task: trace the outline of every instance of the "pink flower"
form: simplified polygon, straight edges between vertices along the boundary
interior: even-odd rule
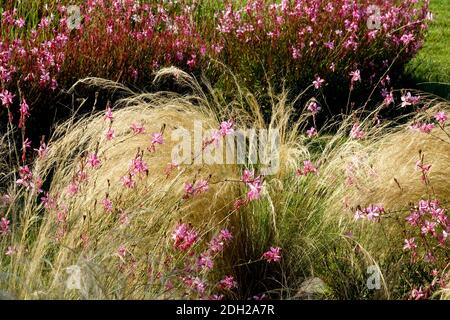
[[[405,93],[407,94],[401,96],[401,100],[402,102],[401,107],[405,107],[409,105],[416,105],[420,100],[420,96],[412,96],[410,92]]]
[[[216,237],[212,238],[208,245],[208,250],[212,256],[213,255],[214,255],[222,251],[223,251],[225,243],[223,239],[220,237]]]
[[[106,27],[106,31],[108,34],[112,34],[113,32],[113,26],[111,22],[108,22],[107,26]]]
[[[17,252],[16,248],[12,246],[8,246],[7,249],[7,251],[5,253],[6,256],[11,256],[15,254],[16,252],[17,254]]]
[[[418,289],[413,289],[411,293],[411,298],[415,300],[420,300],[426,298],[426,293],[421,287]]]
[[[383,103],[387,106],[388,106],[394,102],[393,92],[392,91],[388,93],[386,92],[385,96],[384,94],[384,99]]]
[[[204,253],[202,253],[198,259],[197,262],[197,266],[200,270],[207,269],[211,270],[214,266],[214,263],[212,259],[208,254]]]
[[[370,221],[378,221],[380,217],[380,215],[384,213],[385,212],[383,207],[381,206],[376,205],[372,205],[364,209],[362,209],[358,208],[356,211],[354,215],[355,220],[358,220],[366,218]]]
[[[142,124],[136,123],[132,123],[130,127],[130,128],[134,134],[144,134],[145,132],[145,128]]]
[[[191,69],[195,67],[196,63],[196,56],[194,53],[192,56],[191,54],[191,59],[189,59],[186,63]]]
[[[87,161],[88,165],[95,169],[99,168],[101,164],[101,160],[98,157],[97,153],[91,153],[88,158]]]
[[[102,205],[105,211],[108,213],[112,212],[113,208],[113,204],[111,200],[107,197],[102,200]]]
[[[412,125],[411,124],[411,129],[417,131],[419,131],[423,133],[427,133],[427,134],[431,133],[435,126],[433,123],[417,123]]]
[[[25,26],[25,22],[24,18],[20,17],[20,18],[15,20],[14,24],[19,28],[23,28]]]
[[[174,240],[174,244],[175,248],[180,249],[178,250],[186,251],[192,247],[196,242],[198,238],[198,234],[194,229],[189,226],[185,224],[179,223],[176,227],[173,233],[172,234],[172,239]]]
[[[46,156],[48,151],[48,147],[44,141],[41,141],[39,148],[40,149],[34,149],[38,154],[39,159],[44,159]]]
[[[427,252],[424,257],[425,258],[423,258],[425,262],[431,263],[436,261],[436,259],[432,253],[433,252]]]
[[[29,109],[29,107],[25,99],[24,98],[22,102],[20,105],[20,118],[19,122],[18,127],[21,128],[25,126],[25,122],[26,118],[30,116]]]
[[[194,184],[192,183],[187,183],[189,182],[185,183],[184,188],[185,198],[190,196],[194,194]]]
[[[23,141],[22,145],[22,149],[24,152],[31,147],[31,141],[27,138]]]
[[[108,105],[105,111],[104,119],[109,121],[112,122],[114,118],[113,115],[111,108]]]
[[[47,191],[41,198],[42,204],[43,202],[44,208],[46,208],[48,210],[52,209],[56,209],[57,206],[56,199],[54,199]]]
[[[133,68],[131,71],[131,75],[134,81],[137,81],[138,77],[139,74],[137,69]]]
[[[117,253],[121,259],[124,259],[128,251],[124,244],[120,245],[117,251]]]
[[[115,133],[114,129],[110,128],[106,131],[105,136],[108,141],[109,141],[113,140],[115,137]]]
[[[209,188],[209,184],[207,180],[200,180],[196,183],[195,188],[195,192],[196,194],[200,194],[206,192]]]
[[[226,229],[224,229],[220,231],[220,232],[216,237],[212,238],[208,245],[208,252],[212,255],[214,255],[220,252],[224,249],[225,244],[230,241],[231,241],[232,237],[232,234]]]
[[[438,123],[442,126],[444,126],[445,122],[448,120],[448,116],[445,114],[446,113],[442,111],[437,113],[434,116],[434,117]]]
[[[228,241],[232,240],[233,237],[231,233],[228,229],[222,229],[220,232],[220,236],[224,241]]]
[[[367,218],[369,221],[373,221],[377,220],[380,216],[381,213],[384,213],[384,208],[379,206],[373,205],[365,209],[366,214]]]
[[[321,109],[321,107],[317,104],[318,103],[314,101],[310,101],[308,104],[307,109],[309,111],[314,115],[316,115]]]
[[[239,209],[247,204],[248,204],[247,200],[241,199],[236,199],[233,204],[233,207],[235,211],[239,210]]]
[[[185,194],[184,194],[183,198],[186,199],[190,198],[192,196],[201,194],[206,192],[209,188],[209,184],[207,180],[200,180],[195,183],[196,184],[189,183],[185,183],[184,190]]]
[[[310,160],[305,160],[303,164],[304,166],[303,170],[303,174],[306,175],[310,173],[317,173],[317,169],[312,163]]]
[[[305,160],[303,163],[303,168],[296,171],[296,174],[299,176],[303,176],[301,175],[307,176],[308,174],[313,173],[317,174],[318,170],[312,163],[310,160]]]
[[[223,121],[220,125],[220,126],[219,130],[213,132],[211,138],[207,139],[209,138],[204,139],[203,143],[202,144],[202,149],[204,150],[210,145],[214,144],[217,146],[219,143],[221,138],[231,134],[234,132],[233,125],[234,127],[234,123],[231,119],[227,121]]]
[[[294,60],[295,58],[295,60],[299,58],[300,58],[301,54],[300,56],[300,50],[298,48],[294,47],[292,47],[292,56]]]
[[[141,154],[131,161],[131,162],[129,170],[131,175],[135,175],[144,174],[148,173],[148,167],[147,163],[143,160]]]
[[[77,194],[79,191],[79,187],[77,183],[75,182],[71,182],[68,187],[67,191],[69,196],[73,196]]]
[[[13,102],[13,98],[16,96],[12,94],[12,93],[5,89],[1,92],[0,93],[0,99],[3,105],[3,106],[8,108]]]
[[[76,178],[78,181],[79,182],[83,182],[87,180],[88,179],[88,175],[87,172],[82,169],[78,170],[76,174]]]
[[[254,172],[247,169],[244,169],[243,173],[241,177],[241,180],[246,183],[253,181],[254,176]]]
[[[421,287],[418,289],[413,289],[411,293],[411,299],[418,300],[420,300],[426,298],[426,293]]]
[[[3,216],[0,220],[0,235],[5,235],[9,233],[10,231],[10,226],[9,228],[10,222],[10,221],[4,217]]]
[[[266,300],[267,298],[266,294],[259,294],[255,295],[251,298],[254,300],[259,301]]]
[[[355,123],[352,128],[350,133],[350,137],[353,139],[362,139],[364,136],[365,135],[361,127],[358,123]]]
[[[152,144],[162,144],[164,143],[163,136],[161,132],[157,132],[152,135]]]
[[[262,189],[262,185],[259,177],[246,185],[249,187],[249,191],[247,193],[247,199],[248,201],[252,201],[256,200],[260,198]]]
[[[359,220],[365,218],[365,213],[359,209],[358,208],[355,212],[354,217],[355,220]]]
[[[2,205],[6,206],[12,203],[12,200],[10,195],[9,194],[5,194],[0,197],[0,205]]]
[[[317,132],[315,128],[313,127],[312,127],[306,131],[308,138],[311,138],[316,136],[317,134]]]
[[[235,123],[231,120],[227,120],[229,121],[223,121],[220,125],[220,127],[219,131],[222,136],[226,136],[232,134],[233,134],[234,130],[233,128],[234,124]]]
[[[415,242],[415,238],[411,238],[409,239],[405,239],[404,242],[405,244],[403,248],[405,250],[413,250],[417,248],[417,246]]]
[[[319,89],[325,81],[325,80],[322,79],[318,76],[317,75],[314,81],[313,80],[313,84],[315,88],[315,89]]]
[[[406,216],[406,220],[409,224],[413,226],[417,226],[420,219],[420,216],[418,212],[414,211],[407,217]]]
[[[433,235],[436,233],[435,228],[437,224],[435,222],[431,222],[427,220],[426,220],[423,225],[421,229],[422,234],[426,235],[427,234],[429,233]]]
[[[19,179],[17,179],[16,184],[21,185],[27,188],[33,187],[34,186],[33,179],[33,175],[31,171],[28,166],[24,166],[19,169]]]
[[[331,63],[330,67],[329,67],[332,72],[334,72],[336,68],[336,66],[334,62],[332,63]]]
[[[432,166],[431,164],[424,164],[419,160],[417,160],[416,163],[416,169],[418,169],[422,171],[422,173],[427,174],[428,174]]]
[[[361,81],[360,70],[356,69],[355,71],[350,72],[351,80],[351,82],[352,84],[356,82]]]
[[[414,35],[411,33],[407,33],[409,34],[403,34],[400,39],[400,40],[404,45],[408,45],[410,43],[414,40]]]
[[[232,289],[237,288],[237,282],[235,281],[233,276],[227,275],[229,276],[225,276],[219,283],[219,288],[227,290],[231,290]]]
[[[192,284],[194,290],[197,291],[198,294],[203,295],[206,289],[206,283],[197,277],[193,279]]]
[[[277,262],[281,260],[281,248],[277,247],[271,247],[270,250],[269,250],[263,254],[263,258],[269,262],[269,263],[273,262]]]
[[[129,175],[126,175],[121,178],[121,182],[123,186],[130,189],[134,188],[136,184],[134,180],[133,179],[131,174],[127,174]]]
[[[334,49],[334,41],[332,41],[324,43],[324,46],[329,49],[332,50]]]
[[[164,141],[163,142],[163,137],[162,133],[158,132],[157,133],[153,133],[152,136],[151,144],[148,149],[150,152],[154,152],[156,149],[156,144],[162,145]]]

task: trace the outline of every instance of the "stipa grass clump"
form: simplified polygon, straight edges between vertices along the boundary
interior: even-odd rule
[[[212,91],[205,92],[195,80],[178,69],[161,69],[156,78],[173,77],[183,85],[191,88],[193,93],[187,96],[165,92],[136,94],[114,83],[97,79],[85,79],[84,83],[128,91],[129,96],[102,112],[60,125],[46,147],[40,148],[32,165],[18,167],[17,192],[9,194],[12,202],[2,205],[3,218],[1,245],[2,270],[6,276],[1,283],[3,290],[18,298],[264,298],[426,298],[445,295],[448,282],[448,193],[449,144],[447,115],[449,104],[432,101],[413,113],[394,120],[378,121],[378,112],[357,112],[320,130],[311,126],[318,111],[308,103],[299,119],[293,120],[293,101],[287,101],[287,93],[272,96],[272,118],[265,124],[260,105],[254,96],[237,86],[236,99],[228,104]],[[177,142],[172,139],[173,132],[181,128],[193,135],[194,120],[202,121],[204,128],[214,129],[201,137],[202,152],[207,147],[216,148],[217,137],[225,137],[239,128],[267,129],[279,132],[279,170],[272,175],[262,175],[262,164],[189,165],[173,162],[172,153]],[[368,271],[377,275],[372,286],[368,285]]]
[[[207,165],[203,163],[186,165],[172,161],[177,142],[172,139],[174,132],[183,129],[188,136],[195,138],[193,126],[200,121],[206,133],[200,137],[201,151],[208,147],[215,148],[214,133],[225,135],[232,131],[233,123],[245,125],[250,118],[248,114],[239,116],[239,107],[234,107],[219,114],[216,100],[209,100],[194,80],[180,70],[164,69],[157,75],[157,79],[169,75],[190,86],[196,94],[191,96],[182,96],[165,92],[153,94],[134,94],[116,103],[115,108],[107,106],[105,112],[59,125],[48,145],[42,145],[33,166],[20,166],[17,184],[23,187],[23,192],[17,195],[18,200],[7,208],[8,218],[20,209],[12,223],[21,227],[11,237],[11,243],[4,242],[5,257],[12,267],[7,273],[6,288],[20,298],[47,297],[79,297],[80,293],[66,286],[66,272],[82,266],[85,273],[89,274],[90,289],[81,293],[83,297],[108,298],[148,298],[205,296],[206,292],[221,291],[235,283],[229,276],[224,284],[205,290],[209,269],[213,269],[213,261],[223,250],[232,237],[232,233],[240,228],[231,217],[237,211],[235,201],[241,194],[241,169],[236,165]],[[115,83],[97,79],[85,79],[84,83],[128,91]],[[270,125],[283,129],[288,138],[286,118],[281,113]],[[292,166],[290,144],[282,145],[282,157]],[[252,181],[257,189],[254,196],[259,197],[261,187],[259,177],[252,177]],[[200,155],[195,149],[184,156],[195,161]],[[232,272],[230,264],[223,269]],[[232,120],[220,122],[219,118]],[[262,121],[255,126],[265,126]]]
[[[358,124],[362,135],[334,148],[322,171],[325,184],[339,186],[331,192],[327,206],[328,213],[339,215],[343,213],[352,215],[355,222],[351,227],[347,227],[346,237],[370,256],[383,273],[388,296],[392,295],[409,296],[407,282],[419,284],[410,297],[415,298],[430,297],[440,286],[445,287],[448,281],[448,237],[449,225],[448,221],[449,185],[450,144],[447,117],[449,106],[447,102],[432,101],[426,100],[420,110],[395,120],[373,125],[377,119],[370,116]],[[425,278],[429,285],[420,286]]]
[[[40,297],[71,297],[64,281],[66,270],[73,265],[86,264],[91,270],[97,286],[96,298],[124,297],[145,297],[148,292],[131,287],[130,292],[126,291],[128,280],[136,286],[147,277],[147,268],[152,267],[156,269],[152,275],[160,272],[162,261],[148,261],[147,257],[163,259],[165,255],[172,256],[167,243],[170,239],[172,230],[180,222],[190,223],[205,233],[214,232],[219,222],[225,221],[235,193],[233,185],[223,183],[224,179],[239,176],[235,167],[231,166],[205,170],[205,166],[197,165],[182,167],[172,161],[172,150],[175,144],[170,138],[173,130],[183,128],[192,134],[193,120],[202,121],[205,129],[218,127],[220,123],[212,112],[200,99],[160,94],[141,94],[119,102],[128,106],[112,111],[109,106],[105,113],[61,125],[56,131],[54,140],[49,143],[50,147],[36,160],[31,174],[49,183],[48,189],[39,196],[34,191],[25,196],[22,212],[18,218],[23,227],[21,236],[35,238],[32,243],[21,243],[16,249],[19,253],[11,257],[21,281],[10,280],[19,297],[30,298],[34,291]],[[186,184],[196,184],[203,183],[204,190],[195,190],[198,195],[186,200]],[[133,269],[133,275],[120,280],[125,265]],[[116,292],[112,287],[102,288],[113,280],[124,292]],[[29,255],[24,253],[23,248],[29,249]],[[200,194],[207,190],[207,196]],[[44,262],[51,261],[51,267]],[[29,184],[24,186],[30,188],[34,187]]]

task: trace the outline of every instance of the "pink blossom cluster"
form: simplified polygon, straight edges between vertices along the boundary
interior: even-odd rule
[[[296,170],[296,175],[299,176],[306,176],[310,174],[318,174],[318,168],[314,166],[312,162],[309,160],[304,160],[303,163],[303,167]]]
[[[402,100],[401,107],[406,107],[411,105],[413,106],[417,105],[420,101],[420,96],[414,96],[408,91],[407,93],[401,96],[401,102]]]
[[[361,139],[365,136],[365,134],[361,127],[362,126],[358,123],[355,123],[352,127],[351,131],[350,132],[350,136],[351,138],[356,140]]]
[[[3,236],[7,235],[10,231],[10,220],[9,220],[5,217],[1,217],[0,222],[0,235],[4,235]]]
[[[174,247],[179,250],[183,251],[187,251],[188,250],[196,243],[198,239],[198,235],[197,231],[194,230],[192,226],[183,223],[179,223],[172,234],[172,239],[174,243]]]
[[[404,240],[404,250],[410,251],[413,259],[418,259],[421,251],[424,253],[421,258],[428,262],[434,262],[436,259],[434,251],[436,251],[447,246],[449,241],[448,235],[450,231],[450,222],[448,218],[448,211],[440,205],[439,201],[435,200],[420,200],[419,203],[410,210],[410,214],[406,217],[406,221],[410,228],[410,234],[411,236]]]
[[[242,207],[247,205],[251,202],[260,199],[263,186],[262,185],[262,176],[255,176],[254,171],[249,170],[245,169],[241,177],[240,181],[246,184],[248,188],[245,199],[237,199],[234,204],[235,210],[239,210]]]
[[[355,220],[366,219],[370,221],[379,221],[381,218],[382,214],[386,213],[385,212],[384,208],[382,206],[378,205],[371,205],[368,207],[363,209],[359,208],[356,210],[354,216]]]
[[[238,287],[236,286],[238,285],[233,276],[227,275],[229,276],[225,276],[219,283],[219,288],[227,290],[230,290]]]
[[[129,165],[127,173],[121,177],[120,181],[123,187],[128,189],[132,189],[136,186],[136,182],[135,177],[143,177],[148,175],[149,171],[147,162],[143,159],[144,155],[143,151],[138,150],[138,151],[134,159],[132,159]]]
[[[14,2],[5,4],[0,19],[2,33],[0,39],[0,104],[7,109],[11,123],[17,110],[10,109],[15,103],[20,104],[20,118],[17,125],[24,128],[26,119],[30,116],[30,107],[26,101],[36,101],[36,90],[43,91],[47,94],[60,88],[72,86],[74,80],[91,75],[127,82],[136,82],[161,66],[174,65],[192,71],[198,67],[206,53],[206,47],[198,32],[190,12],[183,8],[186,4],[178,4],[173,1],[167,1],[161,4],[153,3],[140,3],[133,0],[90,0],[78,3],[80,10],[79,24],[76,28],[70,27],[72,15],[63,1],[56,1],[54,5],[39,8],[38,19],[36,23],[21,14]]]
[[[410,292],[409,299],[412,300],[421,300],[429,298],[434,292],[440,289],[444,289],[448,288],[448,284],[450,283],[450,272],[440,272],[436,269],[433,269],[430,274],[434,278],[428,285],[422,286],[417,287],[419,288],[415,288]]]
[[[231,241],[233,237],[232,236],[228,229],[222,229],[218,235],[212,238],[208,244],[208,247],[206,251],[201,253],[197,261],[197,266],[200,270],[207,269],[211,270],[214,266],[214,258],[220,253],[224,250],[225,245]]]
[[[407,61],[422,45],[424,32],[427,28],[429,18],[428,1],[411,0],[395,2],[388,0],[377,1],[376,5],[380,12],[379,18],[379,27],[371,30],[366,24],[373,18],[368,6],[375,5],[371,0],[337,0],[333,1],[313,0],[275,1],[251,0],[242,5],[227,2],[225,8],[218,13],[216,30],[222,38],[215,41],[221,49],[216,54],[235,69],[244,69],[255,72],[255,60],[263,61],[266,73],[277,75],[282,67],[288,70],[285,80],[296,86],[301,82],[303,89],[312,84],[315,89],[322,89],[325,83],[330,87],[329,79],[325,75],[332,71],[334,82],[338,77],[341,82],[348,79],[352,88],[359,82],[365,81],[372,84],[389,68],[393,58],[402,49],[402,53],[397,60],[395,67]],[[322,58],[320,64],[315,63],[318,56]],[[303,66],[308,65],[307,76]],[[387,88],[388,80],[381,85]]]
[[[270,247],[270,249],[266,252],[263,254],[263,258],[269,262],[269,263],[274,262],[279,262],[281,259],[282,258],[281,253],[281,248],[279,247]]]
[[[209,188],[209,184],[208,180],[202,179],[190,184],[189,182],[185,183],[184,189],[184,193],[183,197],[184,199],[188,199],[194,196],[199,195],[206,192]]]
[[[224,293],[237,288],[238,284],[232,275],[226,275],[215,285],[210,284],[208,278],[208,273],[214,270],[215,266],[214,262],[224,250],[225,246],[229,244],[233,238],[231,232],[225,228],[222,229],[206,243],[206,238],[200,237],[197,231],[189,224],[179,222],[176,226],[172,234],[172,239],[174,247],[174,254],[164,260],[164,272],[156,272],[156,279],[161,279],[163,275],[166,280],[163,286],[166,291],[172,290],[176,287],[180,287],[186,291],[186,296],[194,296],[201,299],[220,300],[224,298]],[[149,277],[153,278],[153,271],[151,267],[149,273]]]
[[[163,134],[160,132],[156,132],[158,133],[153,133],[151,136],[151,143],[148,149],[151,152],[155,152],[156,150],[156,145],[162,145],[164,142],[163,138]]]
[[[204,139],[203,143],[202,144],[202,148],[203,150],[207,148],[208,146],[213,145],[218,146],[221,139],[225,137],[234,133],[234,121],[230,119],[226,121],[222,121],[218,130],[214,131],[211,137]]]

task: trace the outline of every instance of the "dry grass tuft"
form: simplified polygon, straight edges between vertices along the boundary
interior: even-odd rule
[[[107,142],[105,134],[110,125],[101,114],[91,115],[77,121],[72,120],[58,127],[51,141],[47,157],[34,163],[33,172],[46,180],[45,188],[58,202],[57,208],[45,209],[34,193],[15,194],[15,199],[21,199],[8,210],[20,212],[15,222],[20,226],[11,237],[17,251],[8,261],[6,290],[18,298],[177,298],[177,290],[169,294],[162,287],[148,288],[148,268],[164,272],[164,259],[171,255],[170,233],[179,221],[193,224],[206,240],[221,227],[229,227],[239,240],[221,264],[219,273],[235,271],[244,275],[239,281],[246,286],[245,277],[252,277],[255,283],[261,282],[257,275],[266,276],[267,269],[251,263],[246,265],[251,259],[260,259],[262,251],[274,244],[284,245],[283,256],[291,265],[283,265],[281,284],[290,294],[296,290],[303,279],[312,276],[323,278],[333,297],[361,297],[346,279],[337,280],[348,276],[365,282],[365,265],[375,265],[379,268],[402,244],[402,235],[397,225],[387,220],[388,233],[377,225],[353,221],[353,212],[358,205],[382,204],[388,211],[408,208],[410,203],[430,194],[414,167],[420,152],[432,166],[430,177],[433,195],[443,201],[450,199],[450,182],[448,178],[450,162],[450,146],[447,133],[437,128],[429,135],[410,131],[411,124],[429,118],[437,111],[450,111],[448,103],[435,104],[424,114],[412,118],[402,117],[402,125],[392,120],[377,124],[373,122],[375,112],[358,118],[366,136],[361,140],[350,139],[348,135],[357,115],[353,114],[333,126],[337,129],[332,136],[322,133],[315,139],[306,138],[304,132],[310,126],[307,112],[297,121],[292,121],[293,103],[287,101],[287,93],[273,97],[272,118],[266,125],[256,97],[239,89],[237,99],[228,105],[212,91],[205,92],[196,80],[176,68],[162,69],[154,81],[172,77],[191,89],[192,94],[183,96],[168,92],[134,94],[112,82],[93,78],[82,80],[84,84],[128,92],[130,96],[116,103],[113,109],[115,139]],[[230,182],[239,179],[243,165],[183,165],[167,177],[164,170],[172,159],[172,151],[178,142],[170,138],[175,129],[183,128],[192,133],[195,120],[202,122],[204,130],[218,128],[221,120],[234,119],[237,128],[264,128],[280,132],[280,170],[274,175],[265,178],[262,199],[236,213],[232,202],[245,193],[240,183]],[[89,276],[90,288],[83,293],[68,289],[65,282],[67,269],[75,264],[81,265]],[[137,179],[137,188],[125,189],[119,180],[126,175],[131,161],[142,152],[149,172]],[[211,187],[207,192],[188,200],[183,199],[184,183],[207,179]],[[75,197],[69,195],[68,187],[80,169],[85,169],[89,177]],[[319,176],[297,177],[293,172],[309,159],[319,167]],[[391,274],[383,276],[382,298],[390,298],[396,271],[390,270]],[[122,258],[117,253],[119,246],[125,246],[133,269],[126,272],[119,267]],[[152,133],[163,132],[165,143],[156,147],[156,152],[147,151]],[[96,152],[103,163],[98,169],[85,168],[86,156]],[[145,126],[146,134],[134,134],[130,128],[133,122]],[[114,210],[110,213],[105,212],[101,201],[106,198],[113,202]],[[124,213],[130,221],[126,227],[119,222]],[[357,240],[346,234],[354,230]],[[354,267],[354,274],[347,274],[349,266]],[[58,222],[63,215],[64,224]]]

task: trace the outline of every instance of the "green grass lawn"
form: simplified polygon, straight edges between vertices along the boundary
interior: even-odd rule
[[[406,73],[419,88],[442,96],[450,100],[450,0],[431,0],[430,5],[433,16],[433,21],[431,22],[424,46],[419,52],[417,56],[406,66]]]

